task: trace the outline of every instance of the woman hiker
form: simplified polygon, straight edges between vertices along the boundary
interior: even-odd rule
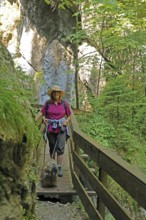
[[[41,110],[41,112],[43,116],[43,120],[47,127],[47,137],[49,142],[50,152],[50,157],[54,159],[55,159],[55,152],[57,152],[57,160],[58,172],[58,176],[61,177],[63,176],[62,165],[63,156],[64,152],[65,144],[67,137],[68,130],[67,126],[70,119],[71,112],[68,101],[62,99],[65,93],[64,92],[59,86],[54,85],[51,89],[48,90],[48,95],[50,96],[50,100],[47,101],[44,105]]]

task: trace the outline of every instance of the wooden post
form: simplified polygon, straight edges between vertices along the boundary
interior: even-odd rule
[[[105,218],[105,206],[100,197],[98,195],[97,200],[97,209],[102,217],[104,220]],[[108,185],[107,184],[107,175],[100,167],[99,170],[99,179],[104,186]]]

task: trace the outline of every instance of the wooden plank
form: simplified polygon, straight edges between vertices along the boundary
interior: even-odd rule
[[[103,220],[103,219],[96,209],[91,199],[86,192],[80,182],[75,172],[74,171],[72,176],[73,178],[73,182],[75,186],[75,188],[76,188],[81,200],[83,205],[84,205],[86,211],[90,218],[90,219]]]
[[[41,138],[36,150],[36,160],[38,161],[42,151],[43,150],[46,143],[45,142],[43,138]]]
[[[97,208],[99,211],[102,217],[105,219],[105,205],[102,200],[101,197],[98,197],[97,200]],[[107,186],[107,175],[100,167],[99,169],[99,180],[106,188]]]
[[[41,112],[40,111],[36,114],[35,119],[35,121],[38,122],[40,120],[42,120],[42,116],[43,117]]]
[[[95,174],[96,172],[95,168],[89,168],[91,172]]]
[[[44,131],[46,126],[44,125],[46,124],[42,124],[40,130],[41,133],[45,132]]]
[[[58,177],[57,180],[57,187],[43,188],[41,186],[39,181],[36,188],[36,192],[38,196],[42,195],[49,196],[64,196],[75,195],[77,194],[76,190],[75,190],[73,185],[72,180],[70,169],[69,154],[68,146],[66,144],[65,149],[65,150],[63,162],[62,166],[63,170],[63,177]],[[45,162],[50,159],[49,154],[49,147],[47,144],[45,152]],[[41,158],[39,164],[40,162],[40,172],[42,167],[43,162],[44,154],[42,150],[42,154],[40,156]],[[40,177],[40,174],[39,175]]]
[[[70,163],[71,177],[74,171],[74,164],[73,157],[74,145],[73,147],[74,143],[71,138],[70,138],[68,142],[69,156]],[[96,196],[95,191],[88,190],[86,191],[89,196],[95,196],[95,194]]]
[[[124,188],[139,204],[141,206],[146,209],[146,175],[145,175],[139,170],[129,164],[125,161],[118,157],[116,153],[105,149],[100,148],[100,146],[95,142],[80,131],[74,131],[74,140],[77,145],[81,148],[82,148],[84,152],[88,154],[95,163],[99,165],[100,169],[101,168],[108,174]]]
[[[102,200],[106,206],[110,211],[116,219],[120,219],[129,220],[131,219],[128,215],[122,208],[120,205],[115,199],[108,191],[102,183],[92,174],[84,161],[78,156],[76,152],[73,152],[73,155],[74,161],[80,170],[82,170],[82,174],[89,182],[89,183],[93,189],[94,190],[95,190],[97,194]]]
[[[120,158],[116,158],[116,155],[114,159],[114,161],[110,158],[103,154],[99,156],[99,163],[102,168],[110,175],[111,175],[113,179],[121,185],[133,198],[137,201],[139,205],[146,209],[146,177],[142,179],[139,179],[140,175],[136,174],[136,169],[135,167],[135,172],[133,175],[134,168],[128,168],[130,167],[126,164],[124,167],[124,163]],[[107,165],[109,166],[105,166],[105,160]]]

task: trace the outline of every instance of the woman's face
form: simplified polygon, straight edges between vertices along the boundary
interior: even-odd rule
[[[53,99],[56,101],[58,101],[60,99],[61,93],[60,91],[53,91],[52,94]]]

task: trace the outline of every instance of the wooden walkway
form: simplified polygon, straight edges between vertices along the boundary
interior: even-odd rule
[[[75,191],[72,183],[70,167],[69,155],[69,151],[68,146],[66,143],[65,150],[62,167],[63,169],[63,177],[58,177],[57,180],[57,185],[56,187],[42,188],[40,184],[40,182],[38,182],[36,189],[37,196],[44,196],[53,198],[54,197],[66,197],[74,195],[78,194]],[[39,179],[40,181],[40,176],[41,168],[43,167],[44,161],[44,147],[42,147],[41,156],[40,154],[39,161],[39,172],[38,170]],[[46,145],[45,154],[45,164],[49,159],[49,147],[50,146]]]

